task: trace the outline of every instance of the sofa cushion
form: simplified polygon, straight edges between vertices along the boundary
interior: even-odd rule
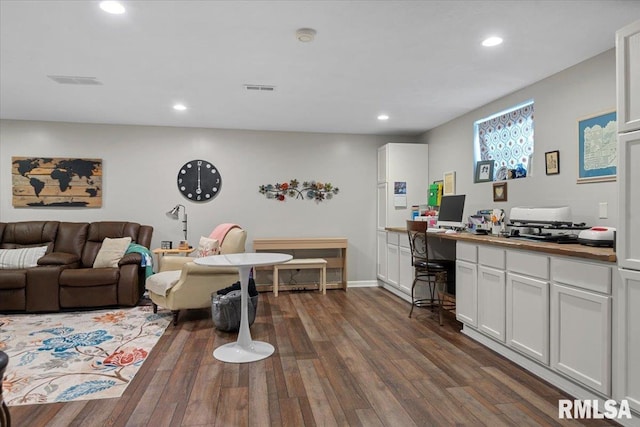
[[[81,268],[77,269],[66,269],[61,272],[59,282],[61,286],[84,287],[98,286],[116,284],[118,283],[120,275],[120,270],[117,268]]]
[[[131,241],[131,237],[125,237],[121,238],[104,238],[102,245],[93,263],[93,268],[117,267],[120,260],[124,255]]]
[[[166,296],[169,290],[177,283],[179,279],[181,274],[181,270],[174,270],[172,271],[167,271],[158,273],[151,276],[146,280],[145,285],[148,290],[154,293],[159,295]]]
[[[0,270],[0,290],[23,288],[26,286],[26,270],[22,269],[14,269],[12,270]]]
[[[37,261],[46,253],[48,246],[35,247],[14,249],[0,249],[0,269],[22,269],[38,266]]]

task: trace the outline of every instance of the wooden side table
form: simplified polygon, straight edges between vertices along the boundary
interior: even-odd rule
[[[161,271],[161,266],[162,258],[166,255],[182,255],[186,256],[196,250],[195,248],[183,249],[167,249],[157,248],[152,251],[156,256],[157,258],[158,271]]]

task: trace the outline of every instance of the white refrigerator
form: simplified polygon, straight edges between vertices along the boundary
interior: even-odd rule
[[[615,336],[614,353],[614,399],[619,400],[627,400],[631,409],[636,412],[636,417],[640,416],[640,20],[619,30],[616,34],[617,112],[618,132],[618,162],[617,175],[619,206],[619,219],[617,227],[616,253],[620,278],[614,292],[614,332]]]

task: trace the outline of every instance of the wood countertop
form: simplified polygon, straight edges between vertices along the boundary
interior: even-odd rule
[[[532,240],[524,238],[504,237],[500,236],[476,234],[467,232],[459,232],[450,234],[440,233],[429,234],[429,238],[435,238],[506,247],[507,248],[525,250],[550,254],[589,259],[613,263],[617,262],[616,255],[612,248],[597,247],[587,246],[576,243],[570,243],[562,244],[551,242],[544,242]],[[406,228],[402,227],[386,227],[386,231],[406,233]]]

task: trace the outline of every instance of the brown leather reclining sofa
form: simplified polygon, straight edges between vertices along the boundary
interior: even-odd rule
[[[45,255],[38,260],[38,266],[24,269],[0,269],[0,312],[14,311],[29,312],[47,312],[71,309],[113,306],[136,306],[144,292],[144,269],[141,265],[142,255],[138,253],[126,253],[115,268],[93,268],[94,261],[105,237],[114,238],[131,237],[132,241],[149,249],[153,231],[152,227],[130,222],[97,222],[89,223],[46,221],[27,221],[11,223],[0,223],[0,249],[11,249],[42,246],[48,246]]]

